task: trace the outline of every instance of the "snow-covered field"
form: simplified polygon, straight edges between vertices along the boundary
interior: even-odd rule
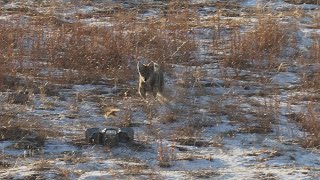
[[[152,97],[145,101],[136,93],[138,73],[132,75],[134,79],[127,82],[106,77],[95,83],[78,83],[54,84],[40,78],[47,75],[60,76],[60,69],[43,69],[30,78],[22,72],[16,74],[15,85],[33,87],[42,84],[46,88],[46,93],[40,88],[40,93],[29,93],[27,102],[20,103],[10,99],[19,89],[1,89],[0,96],[0,127],[0,179],[7,179],[240,179],[320,179],[320,145],[311,146],[320,141],[320,137],[310,133],[301,123],[309,121],[320,128],[320,59],[311,59],[320,56],[320,47],[315,45],[313,36],[320,37],[320,5],[310,4],[290,4],[281,0],[253,0],[229,1],[222,6],[216,1],[193,1],[188,3],[198,16],[190,28],[197,44],[197,49],[189,62],[167,64],[165,71],[165,95],[158,100]],[[162,8],[168,2],[156,1],[99,1],[54,1],[43,1],[43,4],[32,1],[1,1],[0,23],[10,22],[23,23],[22,20],[34,17],[30,10],[44,14],[53,14],[60,20],[71,24],[77,23],[104,28],[112,28],[115,21],[111,17],[99,15],[120,10],[125,11],[135,7],[138,13],[136,18],[142,21],[162,16]],[[273,14],[279,23],[286,24],[294,22],[296,32],[290,33],[288,43],[294,41],[295,46],[284,47],[275,59],[274,68],[255,68],[255,61],[247,67],[227,65],[223,62],[233,49],[226,45],[226,50],[214,47],[222,41],[232,41],[230,29],[237,26],[239,34],[247,33],[259,19],[255,8],[261,8]],[[125,124],[131,126],[135,132],[134,143],[121,143],[115,147],[108,147],[89,144],[83,140],[86,128]],[[27,125],[31,130],[47,133],[45,139],[37,144],[37,139],[19,135]],[[21,123],[21,129],[16,130],[11,136],[18,138],[7,138],[8,130],[14,122]],[[318,56],[311,56],[309,50],[317,46]],[[32,62],[24,61],[24,66],[16,62],[17,66],[32,67]],[[114,109],[118,109],[113,116],[106,115]],[[36,85],[25,84],[26,78]],[[221,34],[217,35],[215,29],[222,29]],[[149,8],[139,11],[142,5]],[[218,36],[222,36],[221,40],[213,40]],[[179,54],[180,46],[173,54]],[[0,53],[4,54],[5,50],[1,49]],[[25,12],[24,7],[30,9]],[[82,14],[94,14],[86,16]]]

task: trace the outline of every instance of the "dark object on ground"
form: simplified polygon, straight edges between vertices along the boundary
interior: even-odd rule
[[[111,146],[111,147],[116,145],[120,142],[125,143],[133,141],[134,136],[134,132],[132,128],[128,127],[121,128],[115,127],[107,127],[101,130],[100,128],[90,128],[86,130],[85,135],[87,141],[91,143],[96,144]]]

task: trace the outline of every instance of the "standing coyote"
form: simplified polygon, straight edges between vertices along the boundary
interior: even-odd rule
[[[137,69],[138,67],[139,77],[139,84],[138,91],[140,95],[144,98],[146,98],[146,93],[148,92],[152,92],[155,98],[158,93],[162,93],[163,92],[164,84],[164,78],[162,70],[160,68],[159,64],[155,63],[153,61],[146,65],[142,63],[138,62]]]

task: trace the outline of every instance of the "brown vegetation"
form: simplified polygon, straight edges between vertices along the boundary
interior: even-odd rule
[[[242,33],[240,29],[236,29],[232,31],[230,42],[230,53],[225,60],[225,65],[227,66],[236,67],[241,69],[251,67],[257,68],[268,69],[277,65],[276,59],[281,53],[284,47],[287,46],[289,32],[294,29],[288,29],[288,25],[281,24],[274,15],[265,13],[260,13],[257,18],[257,22],[254,26],[252,30]]]
[[[207,3],[192,5],[180,0],[169,1],[167,5],[156,7],[160,12],[158,16],[143,16],[152,5],[142,4],[133,8],[124,9],[122,6],[107,8],[98,12],[83,13],[80,11],[67,20],[51,12],[41,13],[26,7],[7,10],[9,14],[18,15],[9,20],[0,19],[0,91],[8,94],[1,96],[3,114],[0,113],[0,141],[13,141],[14,145],[8,148],[31,149],[42,147],[47,139],[61,137],[63,134],[53,128],[50,129],[47,117],[54,114],[56,118],[71,120],[66,123],[68,132],[72,129],[66,137],[69,142],[75,139],[68,139],[70,136],[76,136],[79,139],[80,133],[86,127],[95,125],[128,127],[132,126],[138,129],[138,136],[145,138],[143,141],[135,136],[135,141],[119,147],[122,149],[129,148],[132,153],[151,151],[150,140],[156,140],[156,148],[154,152],[159,166],[163,168],[174,166],[174,162],[179,160],[194,160],[194,155],[177,159],[175,149],[179,143],[180,151],[189,151],[184,146],[223,148],[226,139],[244,135],[239,133],[261,134],[273,134],[280,118],[283,118],[282,108],[289,108],[292,99],[297,105],[308,106],[305,111],[291,114],[288,118],[297,124],[306,135],[301,145],[306,148],[320,147],[319,103],[320,74],[315,64],[320,62],[319,34],[313,34],[312,43],[305,52],[300,52],[297,33],[299,30],[295,22],[299,22],[301,17],[307,16],[303,10],[280,12],[263,10],[258,7],[242,11],[251,18],[246,22],[246,16],[241,17],[238,4],[220,2],[214,3],[214,9],[218,10],[200,18],[198,8],[206,7]],[[154,98],[147,102],[133,97],[135,89],[132,83],[137,76],[136,61],[157,61],[171,79],[169,87],[175,90],[175,97],[169,98],[170,102],[164,104],[153,102]],[[104,83],[111,86],[125,86],[126,91],[119,96],[105,98],[103,93],[96,89],[89,92],[77,92],[65,98],[58,98],[65,83],[72,88],[73,84],[83,83],[97,84]],[[302,82],[287,88],[272,84],[272,77],[280,72],[291,70],[294,73],[301,75]],[[56,171],[62,178],[74,177],[72,169],[55,169],[52,162],[44,159],[34,164],[36,171]],[[33,109],[40,100],[45,110],[54,109],[61,104],[66,113],[61,116],[56,112],[41,114],[35,118],[32,115],[21,111],[27,107]],[[79,154],[65,154],[57,159],[64,161],[68,166],[91,162],[91,158]],[[139,163],[118,165],[125,171],[125,175],[140,175],[149,170],[149,166]],[[208,178],[220,174],[214,171],[205,170],[190,172],[190,175],[197,178]],[[86,18],[106,17],[110,24],[102,26],[94,23],[86,25]],[[290,90],[311,93],[302,98],[293,97],[285,102],[280,102],[284,96],[290,96]],[[97,107],[97,114],[84,116],[86,108]],[[306,28],[319,28],[320,17],[312,17],[315,25]],[[69,5],[91,4],[91,1],[72,1]],[[1,160],[0,169],[13,166],[11,163]],[[208,38],[197,37],[208,27]],[[183,67],[182,72],[173,72],[171,66]],[[228,126],[230,129],[220,132],[223,127],[217,127],[221,124]],[[113,155],[112,147],[107,147],[108,157]],[[87,143],[77,142],[80,148],[86,148]],[[204,62],[202,59],[196,59],[203,54],[207,56]],[[202,44],[207,47],[200,50],[206,52],[197,52]],[[306,64],[316,68],[310,72]],[[96,117],[105,115],[106,121]],[[7,105],[13,106],[13,113],[8,113],[11,110]],[[295,52],[287,54],[287,48]],[[135,117],[136,111],[142,111],[136,116],[144,120]],[[50,4],[58,9],[59,4]],[[294,20],[282,18],[292,16]],[[305,61],[300,65],[297,59]],[[218,132],[212,131],[215,128],[220,128]],[[281,60],[289,60],[289,65]],[[95,118],[92,122],[87,120],[92,117]],[[217,84],[214,78],[220,79]],[[23,114],[23,116],[13,115],[13,114]],[[298,69],[303,66],[307,69]],[[205,131],[208,129],[214,133]]]
[[[115,13],[112,17],[114,20],[112,27],[107,28],[95,26],[89,26],[79,23],[73,23],[57,22],[56,16],[50,15],[36,15],[28,19],[29,23],[23,23],[17,25],[8,21],[0,24],[0,53],[4,55],[0,57],[1,64],[3,64],[0,78],[3,79],[4,72],[15,75],[17,72],[38,74],[40,70],[45,68],[48,72],[44,75],[47,80],[63,78],[67,82],[77,81],[84,82],[89,82],[106,77],[117,77],[123,82],[135,75],[135,62],[141,58],[158,62],[163,65],[167,62],[179,62],[188,61],[195,49],[195,44],[191,35],[188,31],[188,24],[187,17],[193,16],[186,13],[179,14],[163,19],[148,19],[138,22],[135,12],[130,11],[126,13]],[[23,19],[16,19],[17,23]],[[60,71],[59,76],[55,75]]]
[[[320,130],[319,132],[320,126],[320,116],[319,112],[316,112],[315,109],[314,104],[310,103],[305,113],[294,113],[290,115],[289,114],[289,119],[290,119],[294,122],[298,123],[298,124],[302,129],[303,131],[307,132],[305,139],[301,140],[301,142],[302,146],[307,147],[309,148],[314,147],[320,148]]]
[[[45,140],[49,137],[57,137],[62,135],[61,133],[50,129],[44,128],[37,120],[33,120],[33,122],[25,120],[19,121],[17,117],[15,115],[5,114],[1,114],[0,119],[0,141],[11,140],[15,142],[15,143],[12,148],[25,149],[31,149],[38,148],[44,145]]]

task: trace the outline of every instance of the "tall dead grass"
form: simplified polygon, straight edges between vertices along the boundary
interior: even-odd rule
[[[158,164],[159,166],[164,168],[171,167],[173,165],[174,155],[174,147],[170,146],[170,145],[163,142],[161,134],[157,144],[157,156]]]
[[[290,119],[295,122],[306,132],[307,132],[306,136],[301,143],[303,147],[311,148],[313,147],[320,148],[320,130],[319,132],[320,126],[320,116],[319,112],[316,111],[315,104],[313,103],[309,103],[306,111],[302,113],[290,115]]]
[[[320,36],[319,34],[315,34],[312,36],[313,42],[313,43],[310,49],[311,60],[315,63],[320,63]]]
[[[312,38],[313,42],[308,52],[310,54],[302,60],[305,60],[302,62],[305,66],[304,67],[304,71],[302,71],[301,75],[303,80],[302,89],[303,90],[310,90],[317,93],[319,91],[320,87],[320,81],[319,83],[320,76],[320,72],[319,70],[320,68],[316,65],[320,63],[320,39],[319,41],[320,35],[318,34],[313,34],[311,38]]]
[[[257,22],[252,29],[247,32],[244,32],[239,28],[234,29],[231,36],[230,43],[230,52],[227,56],[224,62],[226,66],[236,67],[241,69],[248,68],[271,68],[277,63],[275,59],[281,55],[283,49],[287,46],[288,38],[288,33],[293,29],[289,29],[287,25],[283,25],[276,19],[275,15],[261,13],[257,18]]]
[[[137,60],[144,59],[148,61],[155,61],[161,64],[188,61],[196,47],[192,36],[189,32],[188,18],[192,15],[186,14],[178,14],[164,18],[155,18],[139,19],[135,11],[124,12],[112,15],[112,27],[102,27],[94,26],[78,23],[66,23],[52,15],[34,16],[27,19],[26,22],[16,25],[22,19],[17,19],[15,23],[8,21],[0,22],[0,52],[2,55],[0,59],[1,64],[5,64],[8,70],[7,73],[19,72],[31,74],[37,76],[40,71],[46,70],[48,72],[44,76],[50,80],[61,78],[69,80],[79,81],[83,80],[87,82],[104,77],[110,78],[115,77],[125,81],[134,76],[135,64]]]

